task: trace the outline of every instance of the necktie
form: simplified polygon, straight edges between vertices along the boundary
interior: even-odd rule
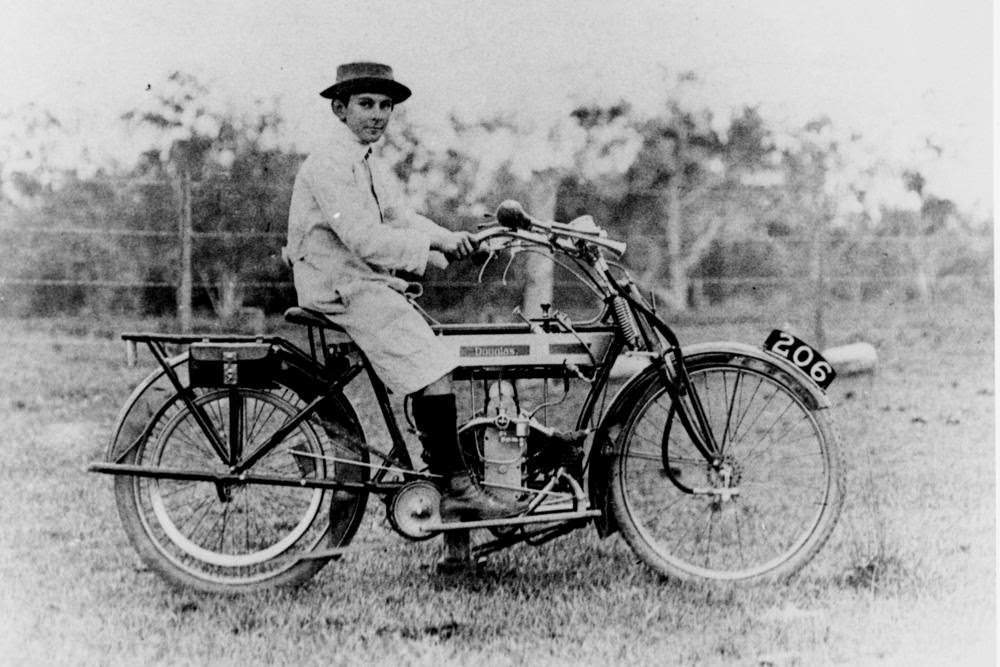
[[[377,194],[375,190],[372,173],[369,162],[369,158],[371,154],[371,148],[369,148],[365,155],[363,160],[367,174],[371,192],[375,201],[379,213],[380,223],[384,223],[384,218]]]

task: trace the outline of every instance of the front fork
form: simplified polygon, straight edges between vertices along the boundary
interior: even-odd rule
[[[730,426],[727,420],[721,443],[717,441],[705,415],[699,396],[682,363],[678,364],[679,372],[671,373],[669,361],[665,360],[662,365],[666,387],[671,396],[672,402],[661,438],[661,454],[664,473],[674,486],[683,493],[710,497],[714,508],[720,509],[723,504],[733,500],[740,495],[737,477],[731,463],[727,461],[724,452]],[[668,449],[670,433],[675,413],[696,448],[706,460],[711,471],[709,484],[705,486],[690,487],[680,477],[680,472],[671,465]],[[727,414],[732,412],[730,405]]]
[[[607,273],[608,279],[618,292],[618,298],[628,303],[637,315],[641,315],[647,325],[660,334],[667,347],[661,355],[659,367],[666,387],[682,424],[697,449],[716,473],[722,468],[722,452],[709,425],[704,409],[684,363],[682,350],[676,334],[645,305],[637,287],[629,280],[622,286]],[[640,327],[648,344],[652,346],[655,334],[651,331],[645,336],[645,327]],[[665,451],[667,443],[665,439],[662,445]],[[616,322],[621,319],[616,313]],[[665,430],[664,439],[669,434]],[[669,475],[669,466],[665,466]],[[668,419],[667,430],[670,423]]]
[[[674,347],[666,351],[660,365],[665,385],[672,401],[671,414],[676,413],[682,425],[697,449],[713,469],[717,471],[722,467],[722,451],[708,422],[702,403],[685,367],[678,348]],[[662,446],[666,460],[667,439],[672,420],[668,419],[664,429]],[[673,355],[673,364],[667,355]]]
[[[647,335],[645,327],[637,326],[637,315],[641,315],[646,324],[661,335],[666,344],[659,363],[664,382],[682,424],[697,449],[715,471],[719,471],[722,466],[721,451],[712,432],[696,390],[691,382],[684,363],[682,350],[676,335],[650,308],[645,305],[636,285],[629,279],[623,284],[616,281],[602,257],[599,253],[595,259],[597,267],[617,293],[609,296],[614,309],[613,316],[629,346],[639,343],[640,335],[649,346],[653,347],[655,335],[651,330]],[[665,430],[662,446],[665,452],[667,434]],[[669,466],[665,466],[669,477]],[[669,429],[670,419],[665,428]]]

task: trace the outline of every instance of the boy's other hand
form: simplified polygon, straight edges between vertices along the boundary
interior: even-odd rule
[[[441,251],[449,260],[462,259],[469,257],[475,249],[472,239],[472,234],[467,231],[453,231],[443,235],[431,243],[431,249]]]

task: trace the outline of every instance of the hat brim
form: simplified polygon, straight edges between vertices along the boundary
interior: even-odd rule
[[[340,96],[366,92],[385,94],[391,98],[394,104],[400,104],[411,96],[411,91],[408,87],[395,81],[374,77],[361,77],[332,85],[320,92],[321,96],[328,99],[333,99]]]

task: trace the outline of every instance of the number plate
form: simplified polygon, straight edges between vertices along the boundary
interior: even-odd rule
[[[831,364],[824,359],[821,354],[806,343],[788,333],[778,330],[773,330],[764,343],[764,349],[772,353],[787,359],[804,372],[821,389],[826,390],[836,377],[836,373]]]

